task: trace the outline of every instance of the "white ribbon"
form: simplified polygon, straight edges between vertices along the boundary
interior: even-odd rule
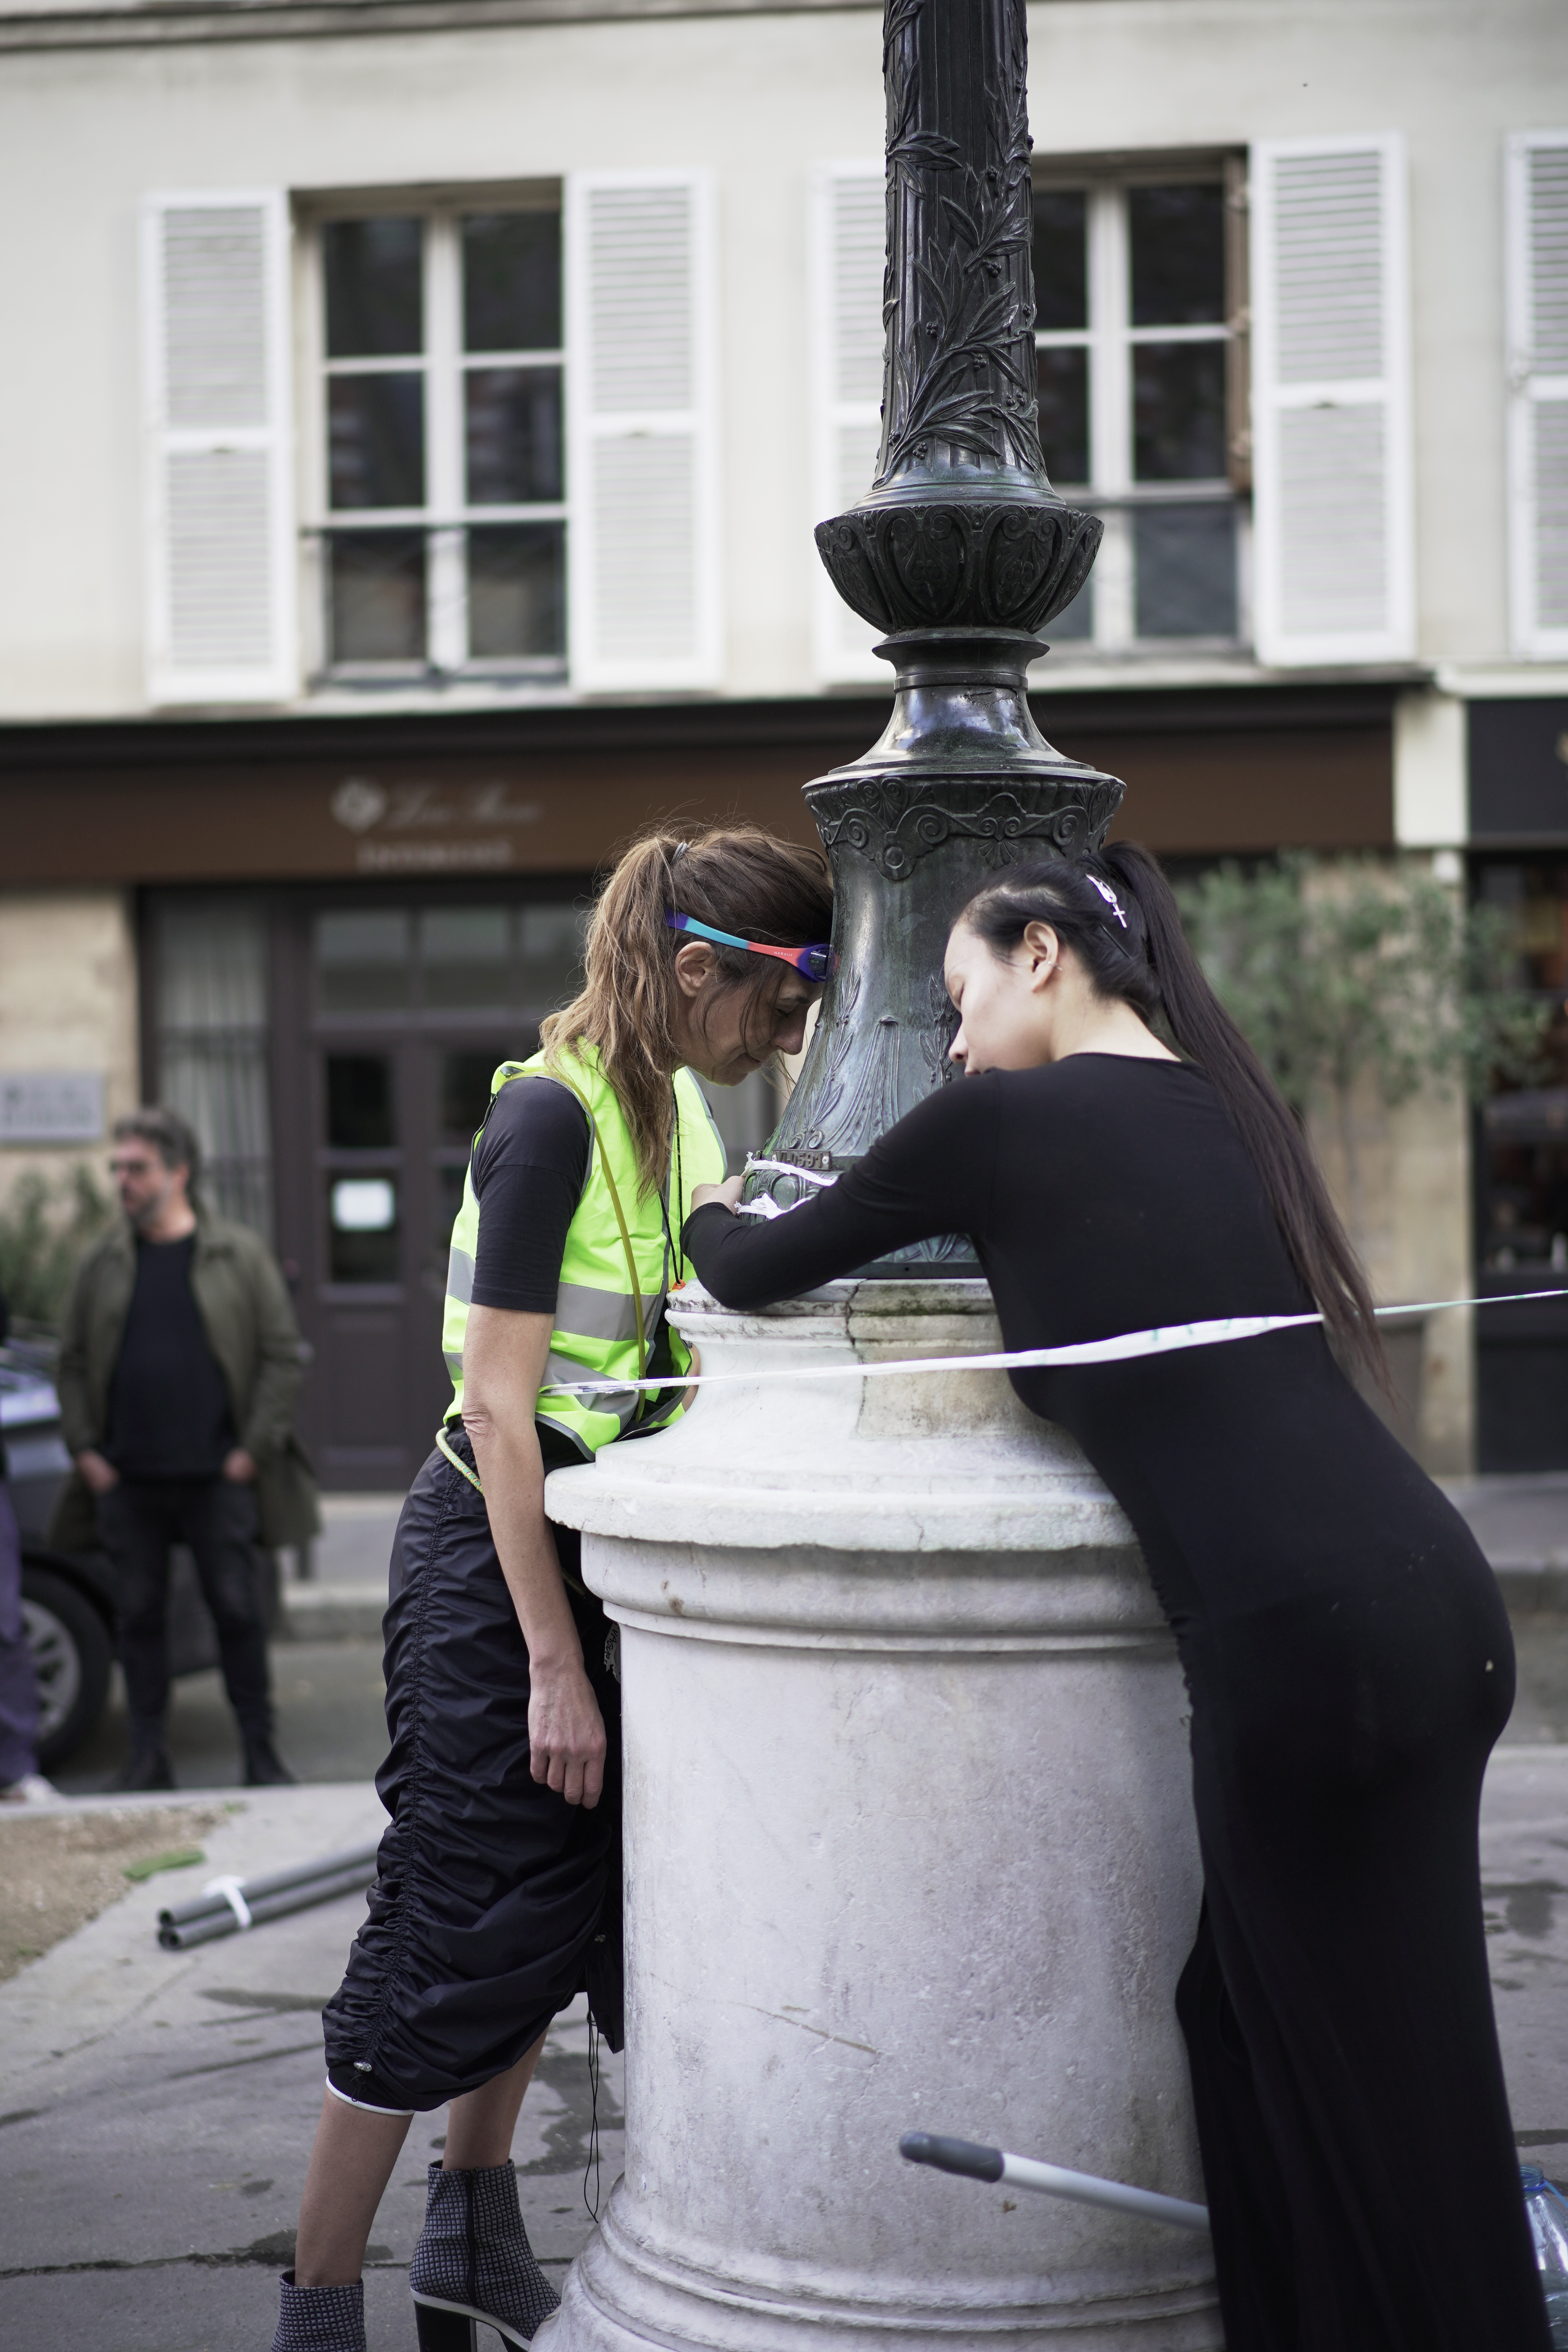
[[[1043,1349],[893,1360],[841,1362],[825,1365],[760,1367],[743,1371],[668,1375],[657,1379],[577,1381],[553,1384],[574,1395],[636,1390],[656,1391],[706,1384],[889,1376],[957,1371],[974,1371],[1102,1363],[1226,1343],[1323,1322],[1321,1311],[1294,1316],[1236,1317],[1129,1332],[1096,1340]],[[1381,1318],[1568,1297],[1567,1287],[1482,1299],[1473,1298],[1390,1306],[1373,1310]]]
[[[222,1896],[233,1911],[239,1930],[244,1931],[252,1928],[253,1917],[243,1893],[243,1882],[236,1876],[226,1875],[215,1878],[207,1883],[202,1890],[205,1896]]]

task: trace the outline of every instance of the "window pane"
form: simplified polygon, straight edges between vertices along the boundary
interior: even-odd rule
[[[486,1114],[494,1071],[503,1058],[525,1058],[530,1047],[509,1047],[505,1053],[494,1046],[449,1052],[441,1055],[439,1105],[440,1139],[443,1145],[467,1147]],[[458,1170],[459,1193],[461,1169]]]
[[[564,532],[560,523],[475,529],[468,533],[469,656],[475,660],[559,656],[564,651]]]
[[[329,358],[390,356],[418,353],[422,351],[422,223],[415,217],[330,222],[322,231],[327,299],[327,352]]]
[[[328,1181],[330,1279],[335,1283],[393,1284],[398,1280],[398,1212],[395,1181],[385,1175],[358,1178],[331,1177]]]
[[[1044,348],[1037,352],[1039,394],[1039,430],[1047,468],[1054,483],[1087,484],[1089,478],[1089,353],[1084,348]]]
[[[1237,572],[1234,507],[1229,503],[1143,508],[1133,511],[1136,630],[1140,637],[1235,636],[1237,630]]]
[[[561,348],[561,223],[555,212],[470,215],[462,220],[464,347],[468,352],[554,350]]]
[[[424,387],[422,375],[399,373],[331,378],[329,382],[330,501],[334,509],[421,507],[424,503]]]
[[[582,984],[582,958],[587,915],[569,904],[525,907],[521,916],[521,949],[524,1002],[531,1010],[543,1011],[569,1002]]]
[[[504,1005],[509,1000],[510,928],[508,911],[500,908],[442,908],[423,913],[419,919],[419,942],[426,1004],[434,1009]]]
[[[396,531],[333,535],[329,542],[331,659],[332,663],[424,663],[426,653],[426,551],[423,533]]]
[[[1131,188],[1128,195],[1133,326],[1151,326],[1224,321],[1225,292],[1223,189],[1216,184]]]
[[[1033,266],[1037,328],[1042,331],[1082,330],[1087,326],[1086,197],[1082,191],[1036,190],[1034,196]]]
[[[1226,473],[1225,383],[1226,345],[1219,342],[1133,346],[1134,476],[1140,481],[1223,478]]]
[[[1093,574],[1064,611],[1047,625],[1046,631],[1049,643],[1056,646],[1089,640],[1093,634]]]
[[[465,376],[468,501],[470,505],[525,504],[560,501],[563,496],[563,460],[561,374],[557,368],[470,370]]]
[[[327,1144],[332,1150],[385,1150],[396,1145],[391,1057],[380,1055],[329,1055],[326,1059]],[[401,926],[405,919],[395,916],[386,919]],[[353,919],[326,918],[327,922]]]
[[[352,1013],[398,1009],[408,1004],[411,958],[408,915],[399,909],[331,912],[315,919],[315,954],[321,1010],[327,1013]]]

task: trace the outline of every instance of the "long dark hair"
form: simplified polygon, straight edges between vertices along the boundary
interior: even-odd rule
[[[594,1045],[626,1117],[645,1191],[658,1191],[668,1164],[674,1114],[670,1078],[680,1059],[675,1043],[678,992],[674,959],[684,940],[665,919],[681,911],[721,929],[771,945],[803,946],[829,939],[833,908],[833,879],[823,850],[784,841],[751,824],[690,826],[685,838],[668,827],[652,830],[624,849],[597,898],[586,931],[584,986],[574,1001],[540,1024],[547,1064],[580,1043]],[[713,950],[719,989],[746,992],[742,1030],[760,1027],[785,966],[720,945]]]
[[[1344,1358],[1363,1367],[1385,1389],[1389,1381],[1365,1274],[1334,1208],[1307,1139],[1248,1043],[1213,992],[1184,934],[1175,899],[1153,856],[1139,845],[1119,842],[1099,855],[1073,860],[1051,859],[1010,870],[971,899],[958,919],[1002,957],[1013,953],[1031,920],[1048,924],[1079,957],[1098,996],[1126,1002],[1149,1023],[1162,1013],[1175,1047],[1208,1074],[1258,1171],[1289,1255],[1321,1310],[1329,1333]]]

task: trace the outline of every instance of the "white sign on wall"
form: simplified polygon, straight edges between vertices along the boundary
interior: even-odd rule
[[[0,1143],[81,1143],[98,1141],[103,1134],[103,1075],[93,1071],[32,1071],[0,1073]]]

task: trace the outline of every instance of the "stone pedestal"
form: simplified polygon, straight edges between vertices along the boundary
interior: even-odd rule
[[[1001,1343],[983,1282],[847,1282],[757,1318],[726,1313],[691,1285],[673,1314],[707,1370],[749,1376],[708,1391],[674,1431],[550,1478],[550,1515],[584,1529],[584,1574],[621,1626],[626,1769],[627,1931],[626,2168],[538,2352],[626,2352],[648,2344],[759,2351],[984,2342],[1058,2352],[1210,2352],[1221,2343],[1207,2241],[1086,2207],[1024,2197],[905,2165],[897,2140],[912,2126],[952,2133],[1193,2199],[1202,2195],[1173,1989],[1195,1928],[1200,1875],[1190,1805],[1184,1685],[1127,1522],[1068,1439],[1024,1412],[1001,1375],[970,1373],[773,1384],[770,1370],[991,1349]]]

